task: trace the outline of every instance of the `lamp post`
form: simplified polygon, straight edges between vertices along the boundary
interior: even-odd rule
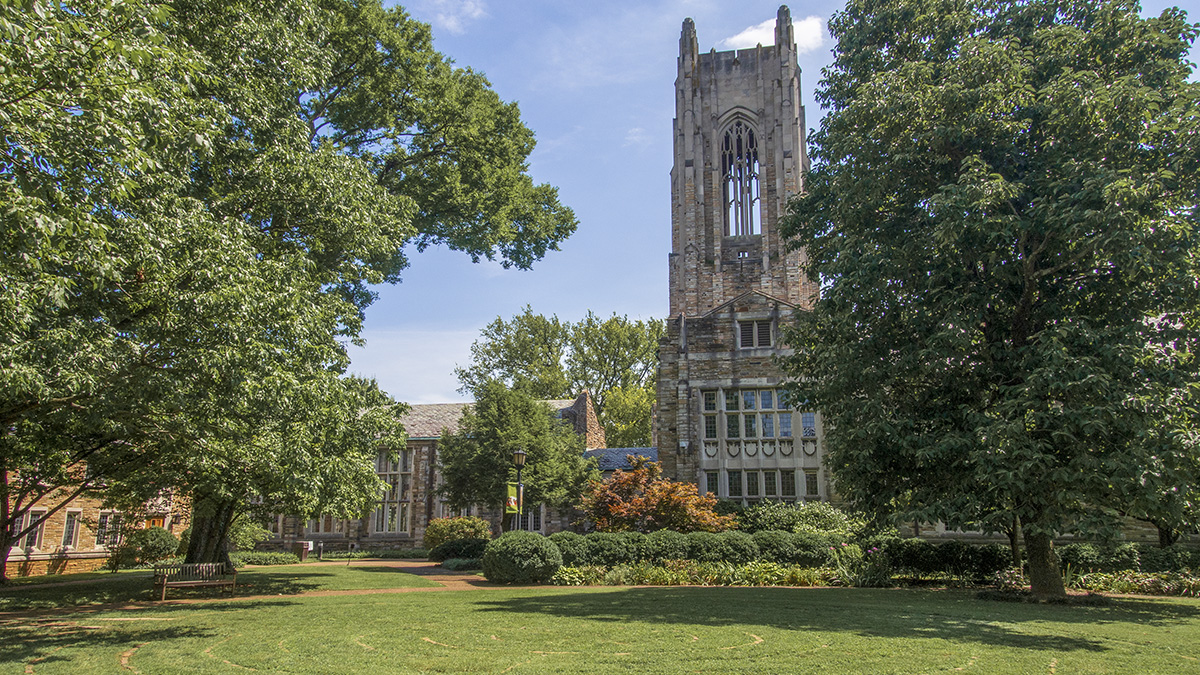
[[[521,477],[522,470],[526,459],[526,451],[519,449],[513,452],[513,462],[517,471],[517,503],[516,526],[514,529],[521,529],[521,518],[523,514],[523,485]]]

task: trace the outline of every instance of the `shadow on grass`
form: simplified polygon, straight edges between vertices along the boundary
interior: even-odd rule
[[[78,657],[79,651],[108,650],[117,660],[123,652],[148,643],[180,639],[213,637],[218,633],[206,627],[191,625],[170,625],[173,620],[190,621],[197,611],[196,605],[180,605],[165,604],[145,607],[150,616],[142,616],[140,610],[121,614],[115,622],[110,608],[84,607],[72,611],[34,618],[0,618],[0,665],[25,663],[29,665],[68,662]],[[237,603],[205,603],[202,611],[206,613],[260,611],[295,605],[293,600],[256,600]]]
[[[1109,649],[1103,639],[1048,634],[1042,627],[1022,628],[1026,622],[1057,622],[1071,624],[1123,623],[1132,626],[1163,626],[1193,621],[1200,617],[1200,608],[1154,600],[1116,599],[1108,607],[1081,607],[984,603],[963,592],[849,589],[729,588],[664,587],[660,588],[628,588],[613,592],[588,592],[511,597],[478,602],[483,611],[531,613],[604,622],[633,622],[693,624],[714,626],[759,625],[784,630],[851,633],[878,638],[933,638],[1031,650],[1103,652]]]

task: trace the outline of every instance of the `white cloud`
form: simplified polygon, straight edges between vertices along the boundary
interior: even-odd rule
[[[776,19],[772,18],[761,23],[747,28],[735,35],[717,42],[717,47],[725,49],[739,49],[752,48],[760,44],[765,46],[774,44],[774,35]],[[825,33],[824,22],[819,16],[809,16],[802,20],[793,22],[793,29],[798,54],[812,51],[822,46]]]
[[[826,29],[824,20],[817,16],[810,16],[798,22],[793,22],[794,35],[798,53],[803,54],[820,48],[825,42]]]
[[[422,4],[430,10],[433,15],[432,22],[435,27],[444,29],[453,34],[463,34],[466,30],[466,23],[487,16],[486,6],[483,0],[425,0]]]
[[[761,23],[747,28],[735,35],[717,42],[717,46],[726,49],[737,49],[752,48],[759,44],[766,45],[774,45],[774,32],[776,19],[772,18]]]

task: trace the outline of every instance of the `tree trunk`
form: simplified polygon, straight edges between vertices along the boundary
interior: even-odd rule
[[[1020,534],[1020,520],[1019,516],[1014,515],[1011,527],[1006,530],[1006,534],[1009,540],[1013,568],[1020,568],[1022,564],[1020,544],[1019,538]]]
[[[1171,546],[1177,542],[1180,536],[1180,532],[1176,529],[1158,522],[1153,522],[1158,532],[1159,548],[1166,548]]]
[[[193,503],[190,539],[184,563],[224,563],[231,566],[227,544],[229,528],[237,512],[237,502],[230,500],[224,501],[207,498],[197,498]]]
[[[1042,601],[1066,597],[1066,592],[1058,560],[1053,548],[1052,538],[1046,533],[1030,533],[1027,529],[1024,533],[1031,587],[1035,599]]]

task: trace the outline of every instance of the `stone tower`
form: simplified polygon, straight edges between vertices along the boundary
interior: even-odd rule
[[[678,64],[672,183],[672,251],[669,256],[670,312],[666,335],[660,345],[656,423],[660,459],[667,477],[696,483],[701,491],[736,500],[829,498],[821,463],[821,430],[817,413],[792,409],[781,387],[783,378],[773,358],[789,352],[780,346],[780,329],[795,312],[808,308],[817,289],[799,272],[803,252],[788,251],[778,227],[789,197],[799,192],[808,166],[800,80],[790,14],[787,6],[778,9],[774,45],[734,51],[700,53],[693,20],[683,21]]]

